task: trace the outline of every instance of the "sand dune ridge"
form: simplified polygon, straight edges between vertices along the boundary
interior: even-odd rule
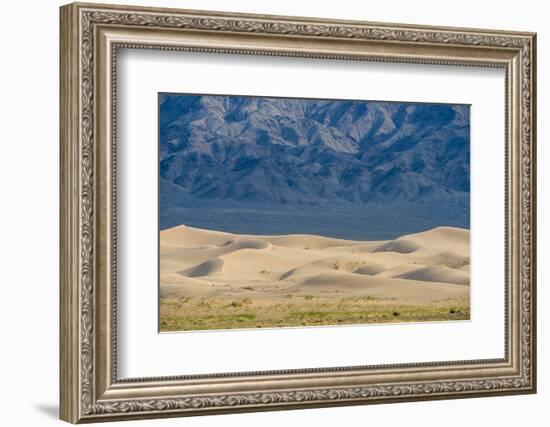
[[[453,298],[469,298],[469,230],[450,227],[438,227],[424,232],[406,235],[393,240],[376,242],[355,241],[310,235],[292,235],[276,236],[242,235],[183,226],[160,231],[161,267],[161,296],[178,296],[219,295],[264,298],[303,293],[325,295],[330,292],[343,296],[367,296],[424,302]]]

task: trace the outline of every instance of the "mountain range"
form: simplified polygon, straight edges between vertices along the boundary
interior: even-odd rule
[[[356,206],[362,210],[371,206],[407,206],[407,212],[415,204],[438,207],[435,211],[451,216],[460,211],[462,226],[469,226],[470,160],[470,109],[468,105],[346,100],[304,99],[223,95],[193,95],[160,93],[159,98],[159,144],[161,211],[181,207],[190,207],[195,202],[200,204],[254,206],[276,206],[281,209],[303,206]]]

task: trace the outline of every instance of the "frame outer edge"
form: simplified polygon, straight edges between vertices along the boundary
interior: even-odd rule
[[[531,89],[531,98],[530,109],[531,121],[530,125],[531,129],[531,197],[530,201],[531,211],[531,273],[531,347],[531,387],[532,393],[536,394],[538,385],[537,368],[537,320],[538,316],[537,299],[537,196],[537,37],[537,33],[533,33],[531,37],[530,45],[531,49],[531,73],[530,77]]]
[[[79,265],[78,214],[79,210],[78,203],[78,149],[79,145],[78,132],[79,113],[78,108],[78,74],[79,70],[78,57],[78,29],[77,8],[73,5],[60,6],[60,37],[59,41],[60,53],[60,87],[59,99],[60,105],[59,131],[60,137],[60,233],[59,237],[60,253],[60,287],[59,291],[60,313],[59,337],[60,383],[60,394],[59,419],[75,424],[79,420],[79,403],[80,399],[79,378],[79,282],[78,277]]]
[[[525,110],[531,116],[521,124],[531,137],[523,139],[524,146],[529,152],[522,158],[527,162],[525,188],[531,193],[525,197],[527,215],[523,217],[530,229],[525,233],[530,240],[526,245],[527,269],[524,297],[525,309],[530,314],[523,319],[526,332],[521,358],[528,362],[521,378],[507,380],[479,381],[469,389],[470,382],[464,382],[468,389],[453,389],[454,383],[444,384],[408,384],[397,385],[399,393],[394,395],[392,387],[380,388],[380,394],[364,396],[355,389],[298,390],[290,392],[248,393],[200,396],[183,399],[158,399],[97,401],[94,393],[97,385],[94,376],[95,332],[90,325],[97,295],[92,294],[97,278],[89,269],[94,266],[94,243],[90,241],[97,230],[94,215],[95,192],[94,175],[97,171],[94,156],[94,109],[89,110],[89,104],[94,102],[94,70],[87,69],[90,62],[94,68],[94,37],[80,31],[88,27],[90,20],[80,20],[83,8],[88,7],[93,11],[152,12],[148,8],[79,3],[61,7],[60,62],[60,133],[61,144],[60,251],[60,347],[61,419],[73,423],[205,414],[272,410],[357,404],[472,397],[477,396],[532,393],[536,391],[535,287],[536,279],[536,213],[535,152],[536,134],[536,84],[536,34],[480,31],[469,29],[457,43],[451,28],[426,27],[428,32],[448,31],[425,36],[419,32],[398,29],[398,39],[436,45],[440,43],[497,46],[504,48],[530,50],[523,58],[530,62],[526,87]],[[328,39],[364,38],[361,28],[345,28],[351,33],[335,34],[319,22],[302,18],[276,17],[287,20],[292,34],[308,37],[310,28]],[[219,31],[217,18],[242,16],[254,25],[261,15],[223,15],[216,12],[197,12],[198,27],[211,31]],[[233,23],[226,28],[247,33],[257,31],[253,25],[243,29]],[[131,25],[151,26],[147,18],[141,23],[132,21],[134,14],[127,17]],[[268,32],[279,35],[284,32],[279,27],[267,27]],[[193,12],[173,9],[163,11],[168,13]],[[110,23],[110,13],[102,19]],[[297,22],[304,22],[307,32]]]

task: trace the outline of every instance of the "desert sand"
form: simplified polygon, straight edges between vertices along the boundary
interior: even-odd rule
[[[271,236],[243,235],[200,229],[182,225],[160,232],[160,278],[161,320],[178,317],[188,304],[200,302],[210,307],[237,309],[246,321],[247,305],[261,311],[294,297],[293,301],[316,302],[316,314],[322,308],[328,309],[331,302],[339,301],[339,308],[347,301],[369,300],[383,303],[390,309],[398,306],[441,307],[454,313],[454,309],[447,307],[456,306],[469,309],[470,275],[469,230],[450,227],[440,227],[388,241],[354,241],[309,235],[293,235]],[[288,306],[295,313],[300,307],[293,303]],[[230,301],[230,305],[225,305],[219,301]],[[429,315],[422,315],[423,320],[430,319]],[[330,315],[326,322],[335,322]],[[270,326],[267,321],[260,326]]]

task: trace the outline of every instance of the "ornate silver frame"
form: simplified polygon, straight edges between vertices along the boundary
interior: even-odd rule
[[[531,33],[360,22],[89,4],[73,4],[61,7],[61,28],[60,133],[61,137],[60,350],[61,418],[71,423],[298,408],[529,393],[536,391],[535,287],[536,273],[535,69],[536,35]],[[167,378],[116,379],[116,223],[115,150],[116,54],[119,47],[325,58],[500,67],[506,70],[506,205],[506,308],[505,355],[504,359],[243,373]]]

